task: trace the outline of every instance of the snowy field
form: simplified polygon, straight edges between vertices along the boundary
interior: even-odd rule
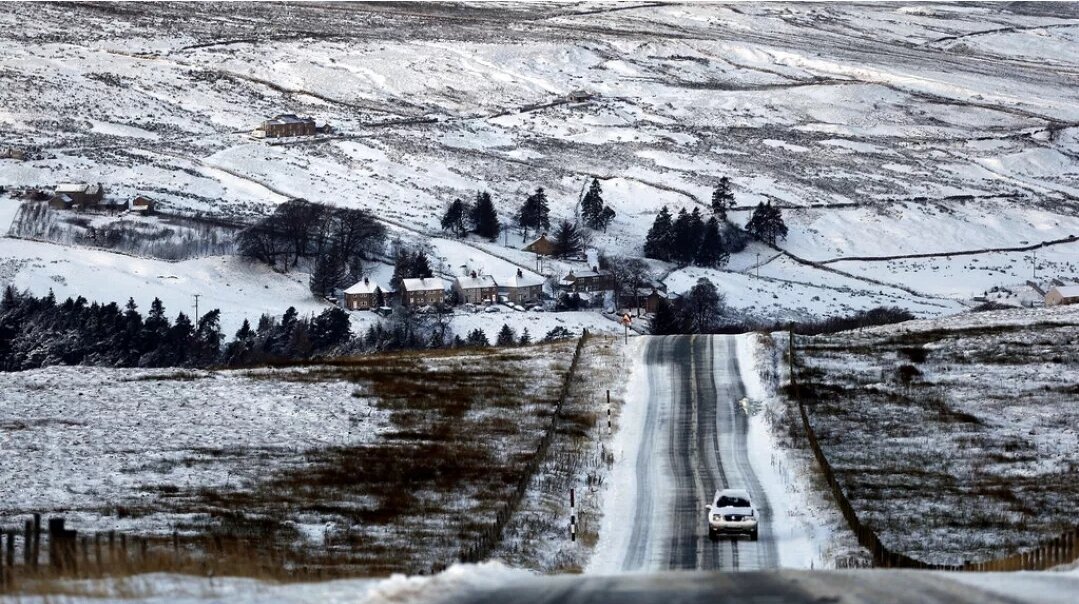
[[[1079,499],[1075,477],[1079,467],[1079,416],[1076,411],[1076,344],[1079,333],[1079,311],[1072,306],[1047,309],[974,313],[947,320],[918,321],[827,336],[797,338],[798,381],[805,386],[811,421],[846,494],[863,522],[876,529],[885,546],[927,562],[951,564],[997,558],[1050,539],[1073,527]]]
[[[637,255],[658,207],[691,208],[706,203],[720,175],[731,176],[739,208],[769,200],[784,207],[791,235],[780,246],[809,261],[1023,246],[1078,234],[1079,113],[1071,93],[1079,77],[1073,9],[1065,4],[1034,11],[1019,5],[790,4],[611,7],[586,5],[454,6],[245,7],[242,15],[220,6],[125,4],[76,6],[9,4],[0,9],[0,132],[6,145],[31,151],[29,160],[0,159],[0,186],[46,186],[69,180],[101,181],[117,199],[149,193],[168,211],[250,220],[292,196],[371,210],[396,233],[433,248],[456,276],[464,264],[498,275],[536,265],[514,237],[496,242],[438,240],[438,216],[449,201],[490,189],[502,220],[508,223],[525,195],[539,185],[548,189],[553,219],[570,218],[589,179],[602,178],[605,199],[618,214],[608,232],[594,234],[593,245],[607,255]],[[829,265],[847,276],[780,259],[754,269],[776,252],[753,244],[722,272],[710,271],[738,313],[783,319],[840,314],[885,303],[908,308],[920,316],[950,314],[987,289],[1023,284],[1035,262],[991,253],[938,261],[842,261]],[[335,128],[333,136],[271,144],[246,134],[262,119],[278,113],[309,115]],[[1075,243],[1057,246],[1036,261],[1044,278],[1076,279]],[[65,279],[88,264],[125,282],[135,260],[80,253],[80,265],[59,267]],[[259,303],[280,311],[299,300],[284,278],[265,274]],[[685,290],[699,270],[671,274],[671,291]],[[175,297],[216,294],[214,285],[195,282]],[[0,232],[10,218],[12,201],[0,196]],[[21,277],[15,280],[41,294],[52,283]],[[99,298],[121,302],[138,292],[118,289]],[[557,262],[548,269],[557,275],[583,265]],[[21,260],[25,250],[4,248],[0,257]],[[593,97],[568,103],[566,95],[580,89]],[[223,295],[223,315],[241,310]],[[743,224],[749,212],[741,209],[730,218]],[[656,265],[659,277],[674,267]]]
[[[339,573],[364,576],[426,571],[456,559],[484,533],[524,472],[548,426],[575,344],[573,340],[531,347],[419,355],[383,355],[305,367],[240,371],[132,370],[58,367],[0,375],[4,403],[0,411],[0,480],[6,487],[0,510],[5,531],[32,513],[64,518],[83,534],[112,530],[166,540],[176,530],[194,552],[206,535],[256,535],[258,542],[252,554],[274,547],[316,560]]]

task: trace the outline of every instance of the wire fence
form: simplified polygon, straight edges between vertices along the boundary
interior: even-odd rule
[[[814,455],[829,486],[830,492],[859,543],[870,552],[875,566],[883,568],[896,568],[959,571],[1001,571],[1042,570],[1079,560],[1079,526],[1052,539],[1033,545],[1029,550],[999,558],[956,565],[929,564],[892,550],[885,546],[875,531],[861,521],[845,494],[835,472],[825,454],[810,421],[803,389],[796,379],[795,366],[795,336],[791,330],[788,350],[790,385],[790,391],[797,404],[804,430]]]

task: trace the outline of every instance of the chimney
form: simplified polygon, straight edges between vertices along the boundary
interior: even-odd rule
[[[518,268],[517,273],[517,277],[519,278],[523,278],[523,273],[522,269]]]
[[[592,268],[593,272],[594,272],[598,273],[599,271],[598,266],[593,266]]]
[[[364,277],[364,284],[367,285],[369,284],[369,280],[368,277]]]
[[[476,279],[477,277],[477,273],[474,271],[473,270],[470,274],[471,278]]]

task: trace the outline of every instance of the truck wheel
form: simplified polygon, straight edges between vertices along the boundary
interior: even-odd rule
[[[750,536],[751,541],[758,541],[758,530],[756,529],[754,530],[753,530]]]
[[[711,541],[718,541],[718,533],[712,530],[709,530],[708,536]]]

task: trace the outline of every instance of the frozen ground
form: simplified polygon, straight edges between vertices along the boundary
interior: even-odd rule
[[[431,355],[386,355],[343,361],[337,365],[239,371],[131,370],[59,367],[0,374],[3,405],[0,409],[0,480],[6,487],[0,506],[5,531],[33,513],[62,518],[83,534],[112,530],[161,538],[178,531],[185,543],[198,544],[208,535],[256,535],[259,543],[246,553],[255,556],[262,546],[312,556],[340,574],[368,576],[443,567],[474,545],[506,503],[546,431],[576,342],[572,340],[526,348],[468,350]]]
[[[68,179],[100,180],[119,198],[148,192],[172,211],[250,218],[293,196],[370,209],[395,229],[421,241],[438,232],[438,215],[447,202],[488,188],[507,222],[526,193],[538,185],[548,188],[554,218],[570,217],[588,178],[599,176],[617,219],[593,244],[608,254],[637,254],[658,206],[691,207],[706,201],[719,175],[731,175],[740,208],[768,199],[783,206],[792,232],[783,247],[808,261],[1014,247],[1078,234],[1079,113],[1071,93],[1079,78],[1073,12],[1065,4],[1030,11],[1022,5],[766,4],[607,7],[603,5],[359,5],[245,6],[242,14],[216,5],[107,4],[66,6],[9,4],[0,11],[1,134],[7,145],[34,151],[31,161],[0,160],[0,186],[50,185]],[[757,272],[749,267],[775,253],[753,245],[731,262],[730,274],[714,274],[737,310],[772,318],[838,314],[887,302],[925,316],[946,315],[989,287],[1018,285],[1028,277],[1028,262],[987,253],[958,262],[846,261],[830,264],[850,277],[804,264],[772,261]],[[269,115],[286,112],[309,115],[336,128],[336,137],[271,145],[244,133]],[[498,243],[432,243],[448,256],[470,255],[492,273],[534,267],[534,258]],[[1076,278],[1071,242],[1038,259],[1044,277]],[[283,309],[293,297],[272,278],[265,281],[267,303]],[[586,102],[562,102],[573,89],[597,95]],[[669,282],[682,291],[692,280],[681,270]],[[749,212],[738,209],[731,218],[743,223]]]
[[[1038,544],[1074,527],[1077,498],[1075,476],[1079,464],[1076,405],[1076,344],[1079,331],[1079,312],[1073,306],[1041,309],[974,313],[945,320],[918,321],[833,335],[797,338],[798,382],[804,386],[810,417],[821,444],[859,518],[878,532],[885,546],[927,562],[951,564],[997,558]]]

